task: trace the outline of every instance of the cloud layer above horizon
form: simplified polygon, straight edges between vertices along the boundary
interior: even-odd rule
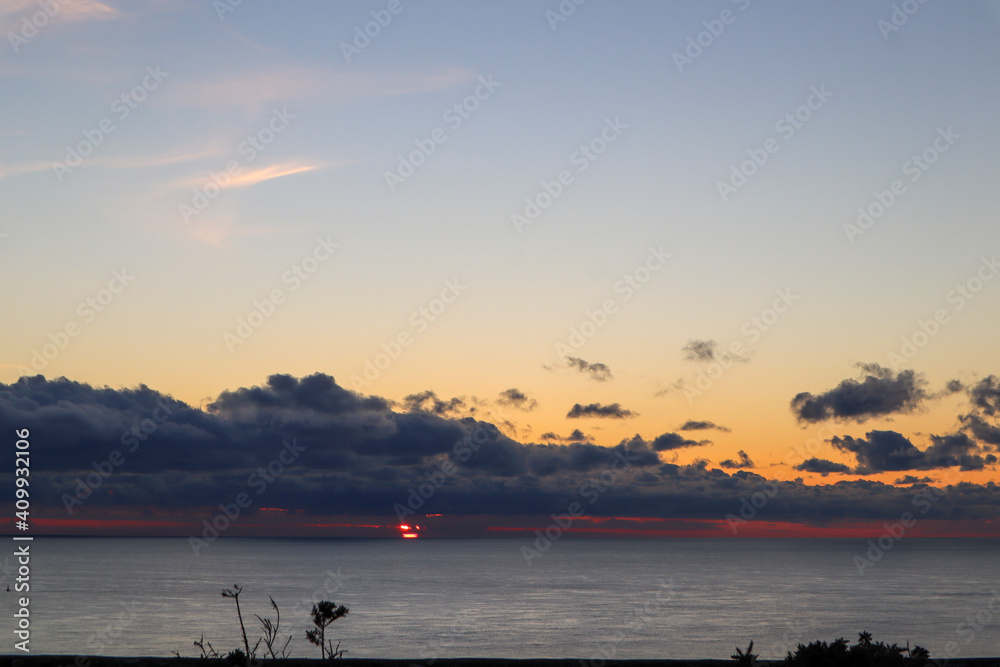
[[[0,429],[29,428],[32,434],[32,486],[35,502],[52,516],[72,516],[85,506],[90,517],[103,510],[157,508],[167,511],[192,512],[214,507],[248,490],[249,479],[265,480],[270,466],[266,505],[314,515],[394,515],[394,506],[406,503],[413,489],[431,481],[436,490],[421,511],[450,514],[539,515],[565,511],[569,503],[593,496],[590,515],[720,520],[739,509],[741,500],[774,483],[778,491],[766,506],[769,519],[820,524],[836,520],[892,518],[911,505],[912,490],[862,479],[812,487],[799,480],[770,482],[748,469],[730,473],[710,467],[705,459],[683,466],[663,461],[658,453],[705,444],[670,432],[647,438],[637,435],[609,448],[581,441],[564,444],[521,443],[506,436],[495,425],[469,417],[450,418],[434,412],[434,403],[416,400],[403,407],[376,396],[363,396],[339,386],[332,377],[319,373],[301,378],[276,374],[263,385],[224,391],[202,411],[143,386],[131,389],[98,388],[60,378],[28,377],[0,388]],[[863,470],[923,470],[960,464],[963,468],[985,464],[965,433],[938,438],[922,453],[898,433],[871,432],[866,440],[834,436],[833,445],[856,455]],[[968,519],[991,518],[998,498],[997,485],[960,482],[942,497],[940,515]],[[996,414],[995,379],[987,378],[971,392],[981,412]],[[812,461],[802,467],[820,472],[844,472]],[[753,466],[743,451],[739,462],[725,461],[723,467]],[[101,483],[79,497],[88,477]],[[506,392],[505,398],[521,401],[522,394]],[[688,423],[687,429],[704,430],[708,425]],[[295,457],[282,456],[292,442]],[[286,460],[276,476],[275,461]]]

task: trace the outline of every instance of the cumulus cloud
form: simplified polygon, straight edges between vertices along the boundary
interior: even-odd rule
[[[900,485],[929,484],[933,482],[933,479],[929,477],[918,477],[911,475],[906,475],[898,479],[897,477],[893,484]]]
[[[688,360],[703,361],[710,361],[715,360],[718,343],[713,340],[701,340],[691,339],[681,348],[684,353],[684,359]]]
[[[972,435],[978,441],[995,445],[1000,445],[1000,428],[994,425],[989,423],[976,413],[960,416],[959,419],[963,422],[964,426]]]
[[[637,413],[624,408],[618,403],[604,405],[597,403],[592,403],[587,405],[583,405],[576,403],[572,407],[565,417],[570,418],[595,417],[621,419],[635,417]]]
[[[986,463],[975,442],[963,433],[959,433],[942,436],[930,435],[932,443],[926,450],[921,450],[899,432],[872,430],[865,435],[867,439],[835,436],[830,441],[836,449],[854,454],[857,460],[856,473],[867,474],[890,471],[926,470],[958,466],[963,470],[981,470]]]
[[[439,399],[435,392],[429,390],[408,395],[404,399],[404,405],[409,412],[422,411],[437,415],[443,415],[454,414],[463,411],[466,407],[466,403],[462,398],[454,397],[446,401]]]
[[[995,417],[1000,416],[1000,380],[995,376],[991,375],[982,379],[969,389],[970,400],[975,409],[990,417]]]
[[[846,379],[836,387],[817,395],[807,392],[800,393],[791,400],[791,407],[799,421],[816,422],[828,419],[851,420],[863,422],[869,418],[897,413],[908,413],[919,407],[927,395],[925,389],[926,381],[912,370],[904,370],[894,375],[891,369],[875,364],[859,364],[863,372],[860,379]]]
[[[721,461],[719,465],[723,468],[732,469],[750,469],[755,468],[755,464],[743,450],[737,452],[738,456],[738,460],[728,459]]]
[[[1000,379],[992,375],[982,379],[967,389],[971,409],[967,414],[958,416],[965,430],[972,434],[972,437],[981,442],[1000,446],[1000,426],[996,423],[1000,417]],[[995,447],[999,452],[1000,447]]]
[[[850,474],[852,471],[850,467],[844,464],[818,458],[810,458],[795,466],[794,469],[799,471],[817,473],[825,477],[830,473],[843,474]]]
[[[568,436],[564,437],[560,436],[554,432],[547,432],[541,435],[540,439],[548,441],[577,442],[591,442],[591,437],[585,434],[579,429],[574,429]]]
[[[651,444],[653,449],[658,452],[675,450],[682,448],[711,444],[711,441],[707,440],[698,441],[687,439],[677,433],[669,432],[661,435],[654,439]]]
[[[709,430],[713,429],[725,432],[731,432],[731,429],[724,426],[718,425],[710,421],[703,421],[689,420],[677,429],[682,431],[705,430]]]
[[[581,358],[569,356],[565,358],[567,366],[575,369],[582,373],[587,374],[590,378],[600,382],[604,382],[613,379],[613,377],[609,367],[601,362],[590,363]]]
[[[526,394],[515,388],[511,388],[500,393],[500,398],[496,401],[502,405],[526,411],[530,411],[536,408],[538,404],[536,400],[529,398]]]

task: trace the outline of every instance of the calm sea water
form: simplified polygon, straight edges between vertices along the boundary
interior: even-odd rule
[[[202,635],[218,650],[227,651],[241,644],[234,602],[221,596],[220,589],[238,582],[244,590],[240,600],[249,635],[260,636],[254,614],[274,617],[267,598],[272,595],[282,611],[281,631],[295,634],[290,647],[293,657],[318,656],[318,648],[304,641],[310,605],[321,598],[348,605],[351,613],[331,626],[328,636],[342,640],[349,657],[413,658],[480,656],[507,657],[728,658],[735,646],[753,641],[763,657],[779,658],[797,643],[844,636],[853,641],[862,629],[887,642],[920,643],[941,657],[950,641],[953,656],[1000,656],[1000,600],[991,601],[1000,589],[1000,541],[904,539],[861,576],[852,559],[866,550],[865,540],[606,540],[564,539],[528,565],[521,554],[522,539],[418,540],[307,540],[221,539],[195,558],[185,538],[37,538],[33,544],[31,592],[32,652],[38,654],[199,655],[192,642]],[[15,593],[4,593],[4,618],[11,619]],[[0,652],[13,653],[13,638]]]

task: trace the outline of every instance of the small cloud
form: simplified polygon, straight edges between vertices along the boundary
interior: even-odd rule
[[[972,386],[966,388],[972,408],[968,414],[959,415],[959,420],[964,424],[963,429],[968,430],[976,440],[993,445],[1000,452],[1000,425],[994,423],[1000,415],[1000,380],[992,375],[982,379]]]
[[[320,165],[289,162],[285,162],[247,171],[234,176],[231,183],[231,187],[242,187],[270,180],[317,169]]]
[[[860,379],[846,379],[834,388],[817,395],[807,392],[800,393],[791,400],[791,407],[798,421],[813,422],[822,421],[830,418],[863,422],[869,418],[896,413],[909,413],[919,407],[928,396],[925,390],[926,381],[911,369],[894,374],[891,369],[874,364],[858,364],[863,371]]]
[[[721,361],[732,362],[748,362],[751,358],[744,352],[739,353],[733,352],[718,353],[719,342],[712,340],[704,340],[690,339],[683,347],[684,359],[689,360],[703,362]],[[742,345],[735,344],[730,347],[736,351],[743,350]]]
[[[704,421],[688,420],[678,429],[682,431],[705,430],[709,430],[713,429],[725,432],[731,432],[731,429],[724,426],[718,425],[710,421]]]
[[[692,339],[687,342],[681,350],[685,353],[684,357],[686,360],[705,361],[711,361],[716,359],[715,353],[718,343],[713,340],[698,340]]]
[[[806,472],[817,473],[824,477],[831,473],[838,474],[852,474],[851,468],[847,465],[823,459],[815,458],[811,458],[793,467],[796,470]]]
[[[502,405],[507,406],[526,411],[534,410],[538,405],[536,399],[530,399],[526,394],[515,388],[511,388],[500,393],[500,398],[496,401]]]
[[[669,386],[659,390],[654,393],[654,397],[660,397],[678,391],[684,391],[686,386],[683,378],[679,378]]]
[[[1000,378],[991,375],[982,379],[975,385],[969,389],[970,400],[974,407],[983,412],[986,416],[995,417],[1000,416]]]
[[[603,405],[596,403],[585,405],[577,403],[570,410],[565,417],[570,418],[593,417],[621,419],[635,417],[637,413],[624,408],[618,403]]]
[[[428,390],[423,392],[407,395],[404,399],[404,404],[408,412],[426,412],[432,414],[441,416],[459,412],[465,409],[466,404],[463,399],[455,397],[447,401],[441,401],[433,391]]]
[[[555,441],[575,443],[575,442],[584,443],[588,443],[592,441],[591,437],[585,434],[580,429],[574,429],[569,436],[563,437],[553,432],[547,432],[541,435],[539,439],[550,441]]]
[[[653,450],[658,452],[665,451],[670,451],[683,448],[711,444],[711,441],[707,440],[698,441],[687,439],[677,433],[669,432],[661,435],[654,439],[651,444]]]
[[[613,379],[611,372],[608,366],[600,362],[590,363],[581,358],[573,357],[566,357],[566,363],[568,368],[574,368],[579,371],[588,375],[593,379],[600,382],[604,382]]]
[[[933,483],[933,479],[929,477],[918,477],[911,475],[906,475],[895,480],[893,484],[900,485],[927,484]]]
[[[745,451],[741,450],[737,452],[739,460],[726,459],[719,463],[720,467],[730,469],[744,469],[749,468],[751,469],[756,467],[753,461],[748,456]]]

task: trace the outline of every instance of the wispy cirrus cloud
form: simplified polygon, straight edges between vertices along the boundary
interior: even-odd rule
[[[232,176],[226,187],[231,188],[247,187],[271,180],[316,170],[333,167],[341,167],[354,163],[348,160],[321,162],[302,160],[291,160],[250,169],[244,167],[236,174]],[[187,177],[169,182],[161,187],[160,192],[172,192],[202,186],[211,181],[207,170],[195,176]]]
[[[467,68],[449,67],[437,71],[422,73],[377,73],[343,72],[328,68],[298,66],[293,64],[274,68],[254,70],[236,74],[220,73],[194,80],[178,81],[164,97],[173,105],[215,112],[239,112],[258,113],[272,104],[321,103],[338,104],[359,99],[387,97],[441,90],[475,80],[475,73]]]
[[[60,0],[51,5],[56,8],[49,17],[52,22],[82,22],[98,20],[107,20],[119,18],[123,15],[120,11],[104,3],[93,0]],[[23,23],[23,18],[27,17],[30,21],[32,16],[40,11],[47,13],[36,0],[5,0],[0,11],[0,30],[7,31]]]

